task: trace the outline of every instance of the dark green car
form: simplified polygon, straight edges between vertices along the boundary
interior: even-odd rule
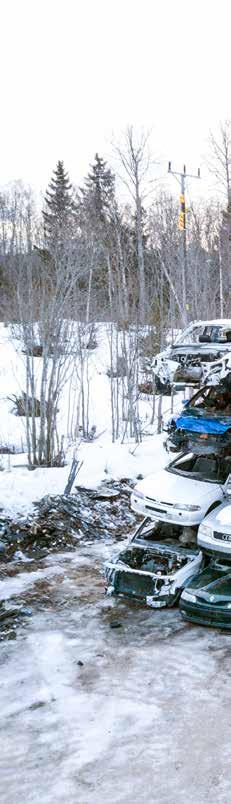
[[[180,599],[180,610],[183,618],[191,622],[204,625],[217,627],[231,629],[231,559],[213,557],[210,561],[207,567],[198,573],[190,583],[184,590]]]

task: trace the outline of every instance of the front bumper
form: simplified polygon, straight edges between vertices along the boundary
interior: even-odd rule
[[[107,583],[106,590],[106,594],[129,598],[153,608],[159,608],[173,606],[180,596],[182,588],[176,586],[175,579],[171,581],[149,572],[135,570],[128,567],[124,567],[120,564],[112,565],[110,562],[105,565],[105,574]]]
[[[230,558],[231,556],[231,540],[225,540],[216,539],[210,536],[200,536],[198,539],[198,543],[200,547],[208,553],[213,555],[218,553]]]
[[[145,497],[144,499],[136,497],[135,493],[132,493],[131,498],[131,506],[134,511],[146,517],[148,516],[156,520],[167,522],[180,525],[199,525],[205,513],[201,509],[195,512],[180,510],[168,507],[163,507],[157,501],[157,503]]]
[[[179,605],[181,614],[184,619],[196,624],[231,630],[231,610],[224,607],[205,604],[201,602],[192,603],[185,600],[181,600]]]
[[[189,367],[179,366],[176,370],[173,377],[173,382],[183,382],[186,384],[190,383],[191,384],[197,384],[200,382],[202,375],[202,368],[198,366],[193,366]]]
[[[124,572],[116,572],[114,578],[106,589],[106,593],[110,596],[120,596],[124,598],[129,598],[148,606],[149,607],[157,609],[165,607],[172,607],[179,600],[181,589],[175,590],[174,594],[168,593],[162,594],[159,592],[154,593],[154,588],[155,584],[154,580],[150,583],[148,579],[144,580],[143,584],[134,583],[134,577],[129,579],[129,575]]]

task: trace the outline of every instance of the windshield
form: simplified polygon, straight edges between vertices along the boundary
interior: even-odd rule
[[[231,456],[223,457],[211,455],[203,456],[199,456],[189,453],[181,456],[171,463],[166,469],[166,471],[194,479],[200,481],[205,481],[213,483],[225,483],[231,471]]]
[[[203,325],[195,325],[195,327],[189,328],[185,330],[179,338],[175,342],[174,346],[183,345],[189,345],[201,343],[223,343],[231,341],[231,328],[225,327],[221,325]]]
[[[193,397],[187,405],[187,410],[191,409],[203,409],[213,413],[223,413],[227,415],[231,415],[231,391],[224,391],[220,388],[212,387],[206,387],[193,396]]]
[[[189,345],[195,343],[199,343],[199,339],[200,335],[202,335],[204,329],[204,325],[199,325],[192,328],[185,329],[181,336],[178,337],[174,344],[174,346],[185,344]]]

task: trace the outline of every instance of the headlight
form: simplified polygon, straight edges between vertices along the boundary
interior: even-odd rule
[[[138,491],[134,490],[133,492],[134,496],[136,496],[138,498],[144,499],[145,495],[142,493]]]
[[[198,535],[199,536],[211,537],[213,536],[213,532],[212,528],[204,524],[201,524],[199,528]]]
[[[201,510],[201,507],[196,505],[178,504],[173,505],[174,509],[178,509],[188,511],[197,511]]]
[[[195,595],[185,590],[184,590],[181,596],[182,599],[187,600],[191,602],[195,603],[196,601],[197,600]]]

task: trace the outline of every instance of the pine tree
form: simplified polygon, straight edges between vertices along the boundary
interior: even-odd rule
[[[68,174],[65,170],[63,161],[58,161],[57,165],[52,177],[45,195],[45,207],[43,211],[45,238],[47,244],[51,244],[55,241],[68,237],[71,231],[71,225],[73,224],[75,205],[73,200],[72,189]]]
[[[110,216],[110,209],[114,199],[115,185],[115,177],[105,161],[96,152],[95,160],[85,181],[85,186],[82,192],[84,198],[88,197],[93,212],[95,223],[104,224]]]

